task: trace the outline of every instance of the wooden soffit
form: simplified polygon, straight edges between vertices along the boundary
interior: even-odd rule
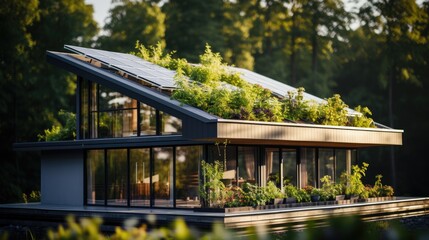
[[[308,146],[331,147],[357,147],[380,146],[389,146],[402,145],[402,138],[403,130],[372,128],[345,127],[307,124],[283,123],[274,123],[218,119],[217,124],[217,136],[210,140],[222,140],[227,139],[232,143],[236,144],[281,145]]]

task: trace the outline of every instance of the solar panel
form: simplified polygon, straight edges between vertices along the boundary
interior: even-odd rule
[[[170,89],[175,88],[175,82],[174,78],[176,74],[176,72],[162,67],[142,59],[136,56],[129,54],[113,52],[103,50],[93,49],[69,45],[65,45],[65,49],[67,49],[71,51],[88,57],[95,60],[99,61],[108,66],[114,69],[125,72],[130,75],[163,89]]]

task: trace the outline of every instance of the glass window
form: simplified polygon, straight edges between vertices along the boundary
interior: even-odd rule
[[[108,149],[107,152],[107,168],[108,172],[107,179],[107,191],[108,195],[107,204],[110,205],[127,205],[128,193],[127,195],[128,183],[128,173],[127,168],[128,164],[127,157],[127,149]]]
[[[332,180],[334,180],[334,150],[332,149],[319,149],[319,156],[318,154],[319,160],[319,183],[321,187],[320,178],[321,178],[327,175],[331,177]]]
[[[130,202],[131,206],[150,206],[150,148],[140,148],[138,149],[130,149],[130,198]]]
[[[104,150],[88,150],[86,155],[87,181],[87,204],[91,204],[104,205],[105,201],[105,171],[104,154]]]
[[[269,148],[265,149],[265,154],[266,182],[270,181],[274,182],[277,186],[280,186],[280,170],[279,153],[279,149],[277,148]]]
[[[89,97],[89,82],[86,80],[80,80],[80,98],[81,103],[80,112],[80,121],[81,125],[80,130],[80,137],[81,139],[85,139],[89,138],[89,101],[88,103]]]
[[[350,154],[350,150],[342,149],[336,149],[335,152],[335,181],[338,183],[340,180],[341,175],[343,172],[347,172],[347,159],[351,157]]]
[[[140,104],[140,135],[156,135],[156,109],[145,104],[141,103]]]
[[[316,149],[314,148],[301,148],[300,155],[300,187],[303,188],[308,185],[308,186],[312,186],[316,187],[316,182],[317,184],[316,177],[316,155],[315,153]]]
[[[176,207],[197,207],[201,206],[199,198],[199,164],[202,159],[203,151],[202,146],[182,146],[176,148],[176,203]]]
[[[208,147],[208,162],[212,163],[215,161],[219,161],[223,163],[224,172],[223,177],[223,181],[226,186],[231,185],[235,185],[237,181],[236,182],[237,170],[236,160],[237,154],[237,148],[234,146],[226,146],[222,144],[212,145]]]
[[[154,205],[158,207],[173,207],[173,147],[165,147],[163,148],[153,148],[154,160],[154,172],[152,178],[152,184],[154,195]]]
[[[283,186],[290,184],[296,186],[297,182],[297,176],[296,153],[296,149],[282,149],[282,153],[283,171]]]
[[[181,134],[182,128],[182,123],[181,119],[179,119],[164,112],[160,112],[161,117],[162,121],[161,128],[161,133],[162,135],[177,134]]]
[[[101,85],[99,85],[99,110],[102,111],[109,110],[122,109],[137,108],[137,101],[122,94],[118,92],[113,91]]]
[[[99,134],[98,134],[100,138],[111,138],[120,137],[137,136],[137,109],[132,109],[130,110],[124,110],[101,112],[99,114]]]
[[[238,147],[238,174],[239,178],[238,181],[240,186],[243,182],[248,182],[252,184],[256,184],[256,173],[257,159],[258,149],[255,147]]]

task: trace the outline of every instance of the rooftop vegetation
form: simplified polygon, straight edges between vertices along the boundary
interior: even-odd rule
[[[305,89],[301,87],[294,91],[285,92],[284,96],[280,98],[273,96],[271,92],[259,85],[251,84],[242,79],[239,73],[233,72],[223,60],[219,53],[214,53],[207,44],[205,51],[200,57],[200,62],[196,64],[188,63],[186,59],[173,57],[174,52],[166,53],[160,44],[147,47],[137,42],[135,55],[153,63],[177,72],[176,79],[177,89],[172,93],[172,98],[191,106],[199,108],[209,113],[225,119],[232,119],[277,122],[302,122],[326,125],[364,127],[374,127],[374,122],[370,117],[373,113],[366,107],[358,106],[354,109],[361,114],[351,117],[347,110],[348,105],[344,103],[339,94],[335,94],[324,103],[318,103],[304,99]]]

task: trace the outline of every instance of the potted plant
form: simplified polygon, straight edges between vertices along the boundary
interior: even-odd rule
[[[284,187],[284,203],[296,203],[299,196],[298,190],[294,185],[290,184],[289,184]]]
[[[268,199],[270,199],[270,202],[275,205],[283,203],[284,194],[281,191],[275,184],[274,182],[270,181],[267,184],[266,188],[265,186],[265,191]]]
[[[311,197],[311,202],[316,202],[320,201],[321,197],[323,193],[324,192],[320,189],[318,188],[314,188],[311,190],[310,199]]]
[[[368,193],[369,192],[365,191],[365,187],[362,181],[362,177],[365,176],[365,173],[369,164],[363,162],[362,167],[359,167],[359,165],[353,165],[352,168],[352,173],[350,174],[344,173],[342,177],[347,182],[346,189],[345,194],[346,192],[346,198],[350,199],[351,200],[355,200],[359,198],[366,198],[368,197]]]
[[[245,182],[242,187],[244,196],[243,195],[244,201],[244,205],[256,207],[256,206],[260,206],[265,205],[267,201],[267,197],[264,190],[260,187],[255,185],[249,184],[251,183]]]
[[[223,207],[224,200],[225,186],[222,181],[223,173],[223,165],[220,161],[216,161],[212,164],[208,163],[203,160],[201,163],[203,179],[203,181],[200,185],[200,190],[199,188],[200,196],[204,199],[203,203],[204,207],[219,208]]]

